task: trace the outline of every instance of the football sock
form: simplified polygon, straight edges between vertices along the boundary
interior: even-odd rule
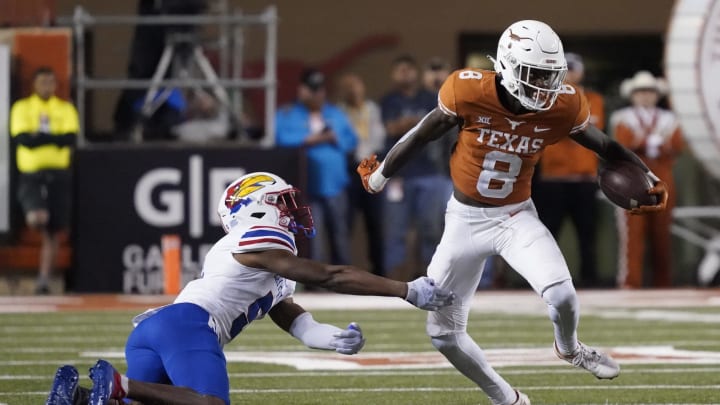
[[[505,405],[512,404],[518,399],[515,391],[487,362],[481,349],[467,333],[461,333],[434,337],[432,337],[432,344],[437,349],[454,365],[457,370],[477,384],[488,396],[494,405]]]
[[[559,351],[564,354],[571,354],[577,349],[577,327],[579,320],[579,306],[575,290],[570,279],[562,282],[552,285],[542,292],[542,296],[548,306],[548,312],[554,326],[555,343]]]

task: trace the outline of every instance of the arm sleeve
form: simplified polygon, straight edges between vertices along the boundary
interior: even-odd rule
[[[341,332],[343,330],[333,325],[317,323],[309,312],[304,312],[295,319],[291,325],[289,331],[291,335],[300,341],[309,348],[325,350],[336,350],[330,344],[334,339],[334,334]]]
[[[66,146],[72,146],[75,144],[76,134],[72,133],[57,135],[53,135],[45,133],[32,134],[28,133],[22,133],[18,134],[15,134],[13,139],[16,144],[24,146],[28,148],[33,148],[45,145],[56,145],[61,147]]]
[[[46,134],[40,134],[36,135],[28,133],[17,133],[13,135],[13,141],[16,145],[20,145],[24,146],[28,148],[34,148],[48,143],[42,139],[50,136]]]
[[[51,135],[52,140],[51,142],[59,146],[74,146],[76,142],[77,137],[77,133],[67,133],[59,135]]]

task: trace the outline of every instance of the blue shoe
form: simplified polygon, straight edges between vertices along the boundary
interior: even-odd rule
[[[93,386],[90,392],[89,405],[104,405],[108,399],[121,399],[125,397],[125,393],[121,385],[121,379],[120,375],[109,362],[101,359],[89,370],[89,376],[93,383]]]
[[[78,388],[79,378],[79,374],[76,368],[70,365],[65,365],[57,369],[54,379],[51,391],[46,401],[45,405],[73,405],[74,398]]]

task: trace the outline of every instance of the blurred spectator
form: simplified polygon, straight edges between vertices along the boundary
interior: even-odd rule
[[[612,114],[611,121],[614,135],[620,143],[634,151],[657,176],[667,183],[669,194],[667,208],[663,211],[641,215],[631,215],[618,211],[618,228],[620,244],[617,282],[621,288],[641,288],[643,284],[643,260],[645,255],[646,239],[649,239],[650,257],[652,264],[652,286],[657,287],[668,287],[672,285],[671,263],[671,239],[670,230],[676,195],[672,170],[676,157],[685,148],[677,119],[673,112],[658,107],[657,104],[666,91],[666,82],[646,71],[639,71],[633,77],[622,82],[620,90],[622,96],[630,99],[631,105]]]
[[[444,218],[445,206],[452,190],[452,184],[442,168],[447,164],[447,160],[439,166],[438,154],[433,152],[433,148],[439,145],[429,145],[410,161],[390,180],[385,188],[385,269],[389,272],[396,271],[398,266],[409,259],[415,266],[416,271],[424,274],[442,234]],[[387,133],[386,150],[390,147],[402,136],[419,122],[426,114],[437,106],[437,95],[422,88],[419,66],[412,57],[405,55],[397,58],[392,64],[391,75],[394,88],[381,99],[381,112]],[[406,254],[406,235],[410,232],[413,221],[415,226],[419,256]],[[408,280],[416,275],[410,274]]]
[[[456,141],[459,130],[458,128],[452,128],[438,140],[432,143],[427,146],[428,152],[437,169],[448,177],[447,182],[451,185],[449,166],[450,155],[453,146]],[[423,85],[424,89],[431,93],[436,97],[443,83],[452,71],[450,63],[440,57],[435,57],[430,59],[423,69]]]
[[[330,261],[334,264],[350,264],[350,238],[347,221],[349,205],[347,191],[350,180],[347,170],[348,165],[347,158],[357,147],[357,137],[345,113],[339,108],[327,102],[324,73],[314,69],[307,69],[302,73],[301,82],[298,87],[298,97],[297,102],[279,109],[276,116],[276,144],[280,147],[303,147],[307,149],[308,167],[308,192],[316,228],[325,230],[330,247]],[[323,244],[316,239],[312,244],[312,257],[318,261],[325,256]]]
[[[559,142],[545,148],[539,165],[533,198],[540,218],[557,240],[565,218],[569,217],[574,227],[580,252],[580,273],[576,285],[583,287],[596,287],[600,285],[597,269],[596,239],[597,231],[597,190],[596,175],[598,167],[598,159],[595,153],[577,143],[568,137]],[[575,86],[588,100],[591,110],[590,123],[602,130],[605,126],[604,100],[601,95],[583,87],[584,65],[581,57],[573,53],[565,53],[568,66],[566,82]]]
[[[201,143],[228,139],[228,136],[231,131],[230,120],[227,111],[214,96],[202,89],[193,89],[187,92],[187,109],[183,118],[183,122],[173,127],[171,131],[180,141],[195,142]]]
[[[29,97],[19,100],[12,106],[10,120],[10,132],[16,148],[16,163],[19,171],[18,190],[18,199],[22,207],[27,225],[34,229],[40,230],[42,234],[42,243],[39,261],[39,273],[36,286],[36,294],[49,294],[48,282],[59,249],[59,235],[70,226],[71,166],[71,157],[79,127],[77,111],[72,104],[58,98],[54,95],[56,88],[56,79],[53,71],[47,67],[36,70],[33,79],[34,93]]]
[[[426,90],[437,95],[442,85],[451,72],[451,67],[449,63],[442,58],[434,57],[428,61],[423,72],[423,85]]]
[[[342,76],[338,83],[339,106],[345,111],[358,137],[358,144],[349,167],[350,176],[349,201],[350,210],[347,217],[350,230],[354,221],[354,214],[357,210],[362,214],[367,234],[367,246],[373,274],[385,275],[383,259],[384,242],[383,227],[383,200],[366,192],[363,187],[359,176],[355,175],[355,169],[362,159],[373,154],[379,154],[383,151],[386,133],[382,121],[379,106],[373,101],[367,98],[365,84],[357,74],[349,73]]]

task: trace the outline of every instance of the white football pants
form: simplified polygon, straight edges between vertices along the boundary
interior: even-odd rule
[[[574,348],[576,340],[575,332],[578,318],[577,301],[568,267],[554,238],[539,219],[532,200],[500,207],[481,208],[464,205],[451,196],[446,211],[444,233],[428,268],[428,276],[434,279],[438,285],[454,292],[457,298],[453,305],[429,313],[426,328],[434,346],[439,350],[464,374],[479,385],[488,395],[494,404],[509,404],[516,400],[515,392],[486,362],[481,350],[466,333],[468,317],[472,299],[481,277],[485,259],[494,254],[502,256],[514,270],[518,272],[548,304],[550,316],[555,325],[555,335],[561,349]]]

